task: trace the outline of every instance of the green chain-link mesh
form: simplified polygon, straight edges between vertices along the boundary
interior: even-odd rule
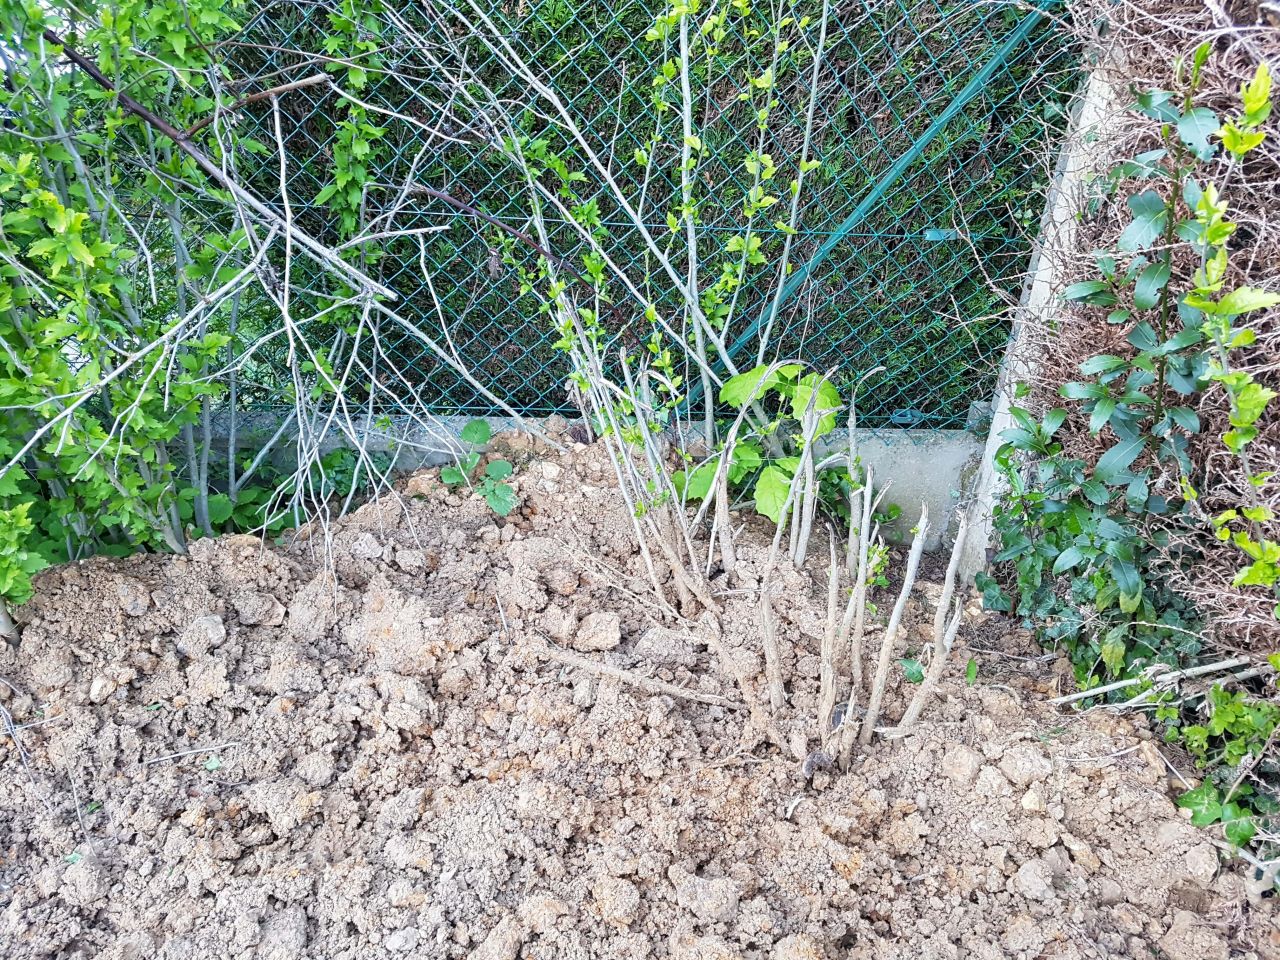
[[[1007,299],[1019,289],[1047,185],[1047,159],[1074,77],[1075,58],[1049,17],[1019,2],[947,3],[933,0],[854,0],[833,6],[812,155],[823,164],[809,182],[793,259],[796,266],[775,334],[776,350],[853,379],[878,364],[886,367],[860,393],[860,417],[867,426],[965,427],[974,402],[988,399],[1008,332]],[[524,414],[567,412],[565,360],[550,347],[555,337],[535,295],[523,294],[497,231],[476,219],[452,217],[449,230],[423,242],[389,244],[372,269],[403,298],[399,309],[436,325],[430,305],[438,297],[449,320],[452,346],[478,379]],[[640,170],[626,160],[654,129],[650,93],[656,51],[642,40],[654,9],[634,0],[534,0],[516,5],[492,3],[507,38],[602,140],[612,139],[624,188],[637,190]],[[428,152],[402,131],[384,145],[375,174],[382,183],[401,184],[407,173],[521,230],[528,217],[512,170],[487,151],[459,144]],[[314,199],[330,180],[339,99],[321,85],[282,96],[292,204],[316,231],[337,237],[335,217]],[[237,61],[246,94],[313,73],[326,15],[302,4],[270,7],[247,25]],[[734,96],[709,105],[728,115],[698,174],[717,187],[700,213],[704,231],[731,230],[745,184],[741,158],[756,146],[750,116],[733,123]],[[491,414],[493,404],[401,330],[383,342],[423,398],[443,413]],[[777,157],[794,154],[803,132],[807,99],[782,96],[767,147]],[[766,312],[772,274],[744,287],[739,310],[739,366],[753,366],[750,323]],[[362,98],[398,111],[412,109],[414,84],[430,84],[430,78],[404,74],[374,78]],[[399,209],[398,228],[441,223],[450,208],[425,197]],[[625,344],[646,334],[632,327],[640,313],[629,304],[602,317]],[[520,89],[497,64],[471,63],[499,96]],[[264,141],[270,139],[270,112],[255,109],[244,122]],[[606,229],[628,228],[601,200]],[[679,190],[669,175],[653,189]],[[628,264],[644,273],[638,248]],[[580,255],[581,246],[555,251],[565,257]],[[433,279],[427,289],[421,254]]]

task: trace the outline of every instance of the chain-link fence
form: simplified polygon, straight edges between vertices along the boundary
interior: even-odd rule
[[[1052,12],[1022,3],[856,0],[832,5],[826,52],[820,77],[812,155],[822,163],[808,186],[774,341],[776,350],[852,378],[877,365],[885,367],[862,392],[861,417],[867,426],[955,428],[973,424],[974,403],[989,398],[1008,333],[1008,301],[1016,296],[1045,196],[1053,135],[1063,124],[1076,58],[1054,26]],[[552,348],[556,336],[536,294],[521,288],[518,251],[503,248],[503,233],[426,195],[406,203],[402,190],[395,200],[399,230],[450,220],[448,230],[386,245],[366,268],[401,295],[401,310],[447,318],[446,339],[479,383],[528,415],[568,411],[565,359]],[[653,80],[662,56],[644,37],[655,8],[638,0],[488,0],[506,43],[532,65],[608,149],[623,188],[679,195],[678,171],[655,174],[627,161],[655,128]],[[367,159],[371,180],[394,186],[415,179],[521,231],[529,224],[520,179],[493,154],[460,137],[423,153],[412,124],[389,124]],[[341,238],[342,222],[323,192],[333,179],[346,101],[319,83],[280,96],[294,212],[319,234]],[[710,78],[700,110],[713,136],[706,144],[700,229],[706,236],[734,229],[748,184],[741,158],[761,148],[758,129],[732,83]],[[246,27],[235,56],[244,93],[263,90],[312,74],[333,22],[322,8],[291,2],[265,7]],[[381,342],[421,398],[443,413],[492,413],[493,402],[401,328]],[[361,100],[403,114],[424,101],[416,93],[434,81],[420,69],[398,69],[396,41],[381,33],[373,44],[390,68],[371,72]],[[763,148],[782,164],[797,157],[808,104],[808,73],[796,68],[794,87],[782,85]],[[730,340],[743,365],[753,365],[754,336],[773,296],[772,274],[744,283]],[[522,83],[477,51],[468,66],[501,99],[518,102]],[[624,342],[644,336],[633,304],[617,304],[603,311],[604,326]],[[271,111],[258,104],[245,122],[266,142],[273,134]],[[623,217],[602,200],[600,229],[629,228]],[[568,230],[556,254],[572,260],[586,250]],[[622,250],[637,275],[652,276],[639,248]],[[366,219],[377,217],[380,201],[372,191],[364,199]],[[769,66],[750,53],[737,76]],[[334,53],[323,69],[348,68],[345,54]],[[540,135],[538,117],[522,118],[531,139]],[[412,118],[423,125],[449,120],[444,116]]]

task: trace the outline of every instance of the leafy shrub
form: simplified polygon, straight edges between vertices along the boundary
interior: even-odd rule
[[[800,423],[811,403],[818,418],[812,440],[819,441],[845,425],[838,422],[848,406],[833,383],[819,372],[804,373],[804,364],[759,365],[725,381],[719,393],[719,401],[743,414],[753,407],[759,412],[742,436],[734,432],[726,475],[730,488],[750,496],[757,512],[778,524],[802,459],[800,455],[801,430]],[[855,476],[851,476],[844,456],[833,456],[818,462],[817,477],[820,501],[831,516],[849,523],[850,493],[865,480],[855,462]],[[714,457],[692,469],[676,473],[676,490],[691,502],[705,499],[711,491],[719,461]],[[878,523],[889,523],[901,514],[900,506],[889,503],[874,515]]]
[[[1133,109],[1159,122],[1163,146],[1120,162],[1104,182],[1098,201],[1118,200],[1121,186],[1134,185],[1124,202],[1132,216],[1111,249],[1095,252],[1096,277],[1069,285],[1063,299],[1107,312],[1106,321],[1126,331],[1127,355],[1098,354],[1078,365],[1082,379],[1061,385],[1059,394],[1077,407],[1051,409],[1038,418],[1019,406],[996,459],[1010,490],[995,514],[1001,578],[980,577],[987,606],[1026,618],[1045,641],[1065,647],[1082,691],[1125,677],[1138,682],[1114,688],[1112,699],[1144,696],[1160,705],[1156,716],[1212,777],[1183,799],[1203,824],[1222,822],[1231,843],[1246,843],[1256,828],[1250,816],[1271,812],[1272,798],[1240,782],[1273,737],[1280,709],[1246,694],[1216,687],[1209,693],[1207,723],[1196,723],[1170,692],[1150,691],[1147,670],[1154,665],[1180,666],[1200,654],[1206,625],[1191,604],[1167,586],[1169,564],[1192,570],[1198,556],[1169,530],[1198,528],[1196,473],[1187,440],[1202,430],[1196,404],[1207,391],[1223,390],[1232,415],[1220,443],[1239,463],[1245,502],[1212,518],[1212,532],[1241,550],[1241,568],[1235,583],[1276,590],[1280,548],[1260,532],[1272,516],[1255,492],[1267,475],[1250,457],[1257,424],[1275,394],[1233,365],[1233,355],[1256,339],[1242,317],[1280,302],[1280,295],[1244,285],[1228,290],[1229,242],[1236,229],[1218,187],[1209,177],[1221,152],[1237,164],[1265,139],[1261,125],[1271,112],[1271,80],[1265,63],[1241,89],[1242,112],[1224,122],[1193,100],[1210,51],[1207,45],[1196,51],[1183,91],[1148,90],[1138,95]],[[1093,463],[1066,456],[1058,435],[1070,421],[1109,443]],[[1189,256],[1198,266],[1179,292],[1173,281],[1176,256]]]

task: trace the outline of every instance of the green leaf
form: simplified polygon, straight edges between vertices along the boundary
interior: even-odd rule
[[[1262,123],[1270,113],[1272,84],[1268,64],[1264,61],[1258,64],[1254,78],[1241,86],[1241,97],[1247,123],[1254,125]]]
[[[1089,430],[1093,434],[1098,434],[1109,421],[1117,406],[1116,401],[1110,397],[1104,397],[1097,400],[1090,418]]]
[[[1112,564],[1112,570],[1115,578],[1116,584],[1119,589],[1123,607],[1124,597],[1132,598],[1136,597],[1140,599],[1142,588],[1142,581],[1137,570],[1136,565],[1129,561],[1117,560]]]
[[[1242,157],[1260,145],[1265,139],[1266,134],[1262,131],[1249,131],[1241,130],[1234,121],[1229,121],[1221,128],[1220,135],[1224,146],[1229,152],[1237,157]]]
[[[769,365],[761,365],[730,378],[722,385],[719,397],[721,401],[740,409],[753,400],[760,400],[766,392],[784,379],[789,379],[799,373],[801,365],[784,365],[766,376],[769,369]]]
[[[1097,306],[1103,306],[1115,303],[1116,299],[1106,282],[1101,280],[1089,280],[1071,284],[1063,291],[1063,298],[1068,301],[1083,302]]]
[[[17,495],[20,491],[19,481],[20,475],[18,468],[11,468],[0,473],[0,498],[5,498]]]
[[[1229,293],[1219,301],[1212,311],[1215,315],[1224,316],[1234,316],[1280,304],[1280,295],[1272,293],[1251,287],[1241,287]]]
[[[1191,823],[1201,827],[1209,826],[1219,821],[1222,813],[1222,807],[1218,790],[1211,782],[1205,781],[1201,786],[1182,794],[1176,801],[1178,807],[1192,811]]]
[[[215,755],[210,757],[204,762],[203,766],[206,771],[214,772],[222,768],[223,762],[220,757]]]
[[[1231,392],[1237,408],[1231,418],[1232,425],[1238,428],[1250,427],[1261,418],[1267,406],[1277,395],[1276,391],[1263,386],[1250,378],[1240,385],[1231,384]]]
[[[1166,157],[1167,151],[1162,148],[1142,153],[1129,160],[1123,161],[1114,168],[1113,175],[1124,178],[1149,178],[1157,175],[1163,171],[1158,162]]]
[[[1196,107],[1184,114],[1177,123],[1177,130],[1180,138],[1191,150],[1198,160],[1205,161],[1212,159],[1215,149],[1209,138],[1218,132],[1220,125],[1219,119],[1213,111],[1204,107]]]
[[[691,500],[701,500],[706,498],[710,491],[715,476],[718,460],[713,460],[702,465],[675,483],[677,492]]]
[[[1171,420],[1189,433],[1196,434],[1200,432],[1200,421],[1196,412],[1189,407],[1172,407],[1166,410]]]
[[[919,684],[923,682],[924,678],[924,671],[922,666],[917,659],[903,658],[898,661],[904,672],[905,677],[910,683]]]
[[[1150,247],[1162,234],[1167,224],[1168,212],[1164,199],[1154,190],[1147,190],[1129,198],[1128,205],[1135,219],[1126,227],[1117,241],[1117,247],[1123,252],[1133,252]]]
[[[485,492],[484,498],[492,510],[500,516],[504,517],[511,513],[517,504],[515,491],[510,485],[503,483],[492,484]]]
[[[1052,568],[1054,575],[1059,575],[1071,569],[1086,559],[1082,550],[1075,546],[1069,546],[1060,553],[1056,559]]]
[[[1160,292],[1165,286],[1169,280],[1171,271],[1170,264],[1164,260],[1150,264],[1145,268],[1136,281],[1134,293],[1134,305],[1139,309],[1150,309],[1157,304]]]
[[[1059,387],[1059,392],[1065,399],[1079,400],[1098,399],[1108,394],[1104,386],[1094,383],[1069,382]]]
[[[775,464],[770,464],[761,471],[754,488],[753,495],[757,512],[767,517],[777,524],[780,520],[790,489],[791,477]]]
[[[792,397],[792,415],[798,420],[803,417],[808,407],[816,385],[817,397],[813,402],[815,412],[826,410],[837,411],[843,408],[843,404],[837,388],[820,374],[815,373],[804,376],[797,385]],[[835,411],[820,417],[815,436],[822,436],[834,429],[837,420]]]
[[[1111,501],[1111,495],[1105,485],[1093,479],[1083,482],[1080,486],[1081,491],[1088,500],[1096,505],[1105,505]]]
[[[1207,41],[1200,44],[1195,51],[1193,58],[1193,66],[1190,84],[1191,89],[1195,90],[1199,85],[1202,71],[1210,56],[1213,48],[1213,44]]]
[[[452,466],[442,468],[440,475],[441,481],[447,485],[452,486],[457,486],[466,483],[467,477],[463,471],[456,467]]]
[[[78,236],[70,236],[66,242],[66,248],[68,253],[77,261],[87,266],[92,266],[95,262],[92,254],[87,245]]]
[[[763,454],[759,445],[752,441],[746,440],[738,440],[734,445],[728,479],[732,483],[739,483],[760,467],[763,461]]]
[[[1134,326],[1126,338],[1135,348],[1144,352],[1156,349],[1159,345],[1159,336],[1152,325],[1146,321],[1142,321]]]
[[[1122,475],[1145,449],[1145,437],[1140,435],[1129,439],[1121,440],[1102,455],[1094,469],[1094,477],[1105,484],[1112,485],[1125,480]]]
[[[1178,112],[1172,105],[1173,94],[1167,91],[1156,89],[1140,92],[1135,106],[1137,110],[1154,119],[1164,122],[1175,121],[1178,117]]]
[[[1108,639],[1101,645],[1100,656],[1110,675],[1117,676],[1124,670],[1126,648],[1121,636],[1112,636],[1113,631],[1108,633]],[[1124,628],[1118,628],[1122,636]]]
[[[1239,848],[1246,846],[1256,835],[1256,826],[1252,811],[1246,807],[1233,801],[1222,805],[1221,818],[1226,838],[1234,847]]]
[[[496,481],[504,480],[513,473],[513,467],[511,463],[505,460],[492,460],[487,466],[485,472],[486,476]]]
[[[965,675],[966,677],[966,682],[968,686],[973,686],[977,679],[979,667],[978,662],[975,657],[970,657],[967,662]]]
[[[1091,357],[1082,362],[1079,366],[1080,371],[1086,375],[1094,375],[1125,367],[1128,361],[1116,356],[1103,354]]]
[[[234,511],[234,505],[227,494],[217,494],[208,497],[208,513],[211,524],[216,527],[225,524],[231,517]]]
[[[1043,419],[1041,430],[1044,435],[1047,439],[1051,439],[1061,427],[1067,418],[1067,411],[1062,408],[1053,408],[1046,413]]]
[[[491,438],[491,429],[487,421],[480,419],[474,419],[465,425],[460,434],[462,441],[474,446],[485,445]]]

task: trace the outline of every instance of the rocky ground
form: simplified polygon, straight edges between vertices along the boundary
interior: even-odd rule
[[[507,454],[519,460],[520,513],[500,522],[481,501],[451,496],[428,472],[411,478],[401,493],[276,549],[244,536],[195,543],[190,556],[90,560],[43,574],[18,647],[0,649],[0,702],[16,726],[0,743],[0,954],[7,958],[370,958],[776,960],[1119,957],[1200,960],[1280,956],[1280,928],[1272,906],[1172,804],[1165,761],[1147,730],[1103,714],[1065,715],[1044,705],[1059,671],[1014,630],[973,610],[940,695],[912,737],[873,745],[846,773],[800,771],[813,721],[825,600],[822,573],[789,572],[781,614],[789,704],[770,735],[761,717],[762,660],[751,574],[763,567],[765,530],[746,529],[740,550],[747,588],[719,585],[721,610],[673,623],[652,600],[602,450],[580,446],[561,456],[509,437]],[[727,704],[653,692],[548,657],[562,648]],[[910,613],[923,625],[937,588],[923,583]],[[963,676],[969,656],[980,665],[975,684]]]

